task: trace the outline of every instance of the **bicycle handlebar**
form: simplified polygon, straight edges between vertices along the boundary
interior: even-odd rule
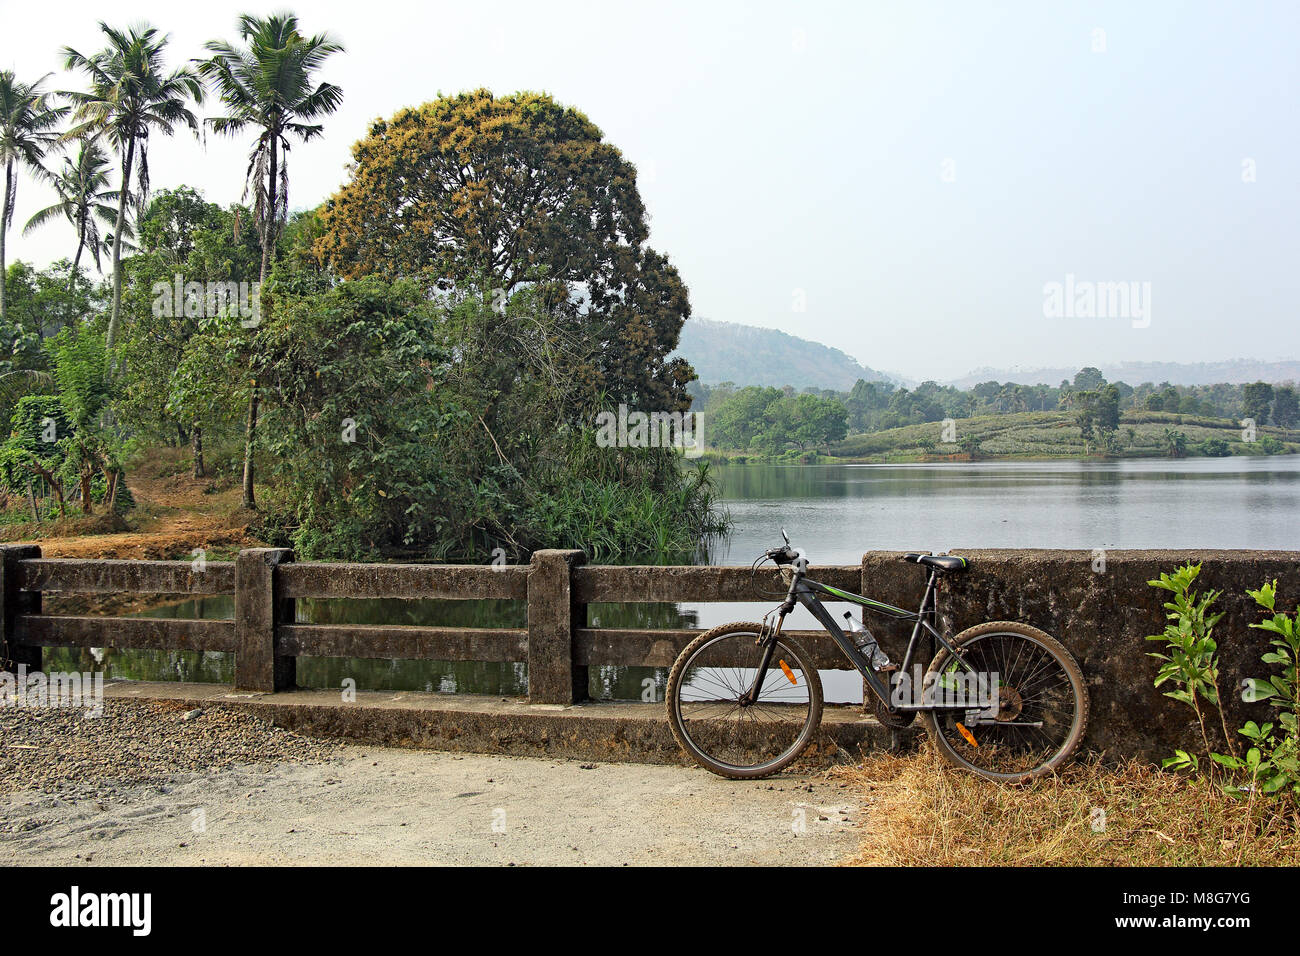
[[[774,561],[778,565],[786,565],[793,564],[798,556],[794,549],[787,545],[769,549],[763,554],[768,558]]]

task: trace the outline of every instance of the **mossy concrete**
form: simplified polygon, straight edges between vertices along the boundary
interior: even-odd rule
[[[407,692],[357,691],[350,701],[338,690],[294,690],[270,694],[236,691],[227,685],[117,681],[106,684],[106,696],[115,699],[167,700],[199,708],[217,707],[247,710],[291,731],[387,746],[523,756],[553,756],[593,760],[669,764],[687,762],[669,729],[663,704],[624,703],[530,704],[520,699]],[[827,707],[820,736],[799,763],[810,768],[854,761],[863,750],[906,746],[915,738],[916,728],[896,733],[863,715],[859,707]]]

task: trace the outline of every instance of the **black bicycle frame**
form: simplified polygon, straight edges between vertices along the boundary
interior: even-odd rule
[[[886,614],[895,619],[913,622],[914,627],[900,669],[904,673],[908,673],[923,632],[928,634],[930,658],[936,653],[935,643],[942,645],[956,661],[962,661],[955,647],[934,625],[937,615],[936,594],[938,590],[939,571],[931,570],[920,608],[913,612],[851,592],[845,591],[808,578],[806,572],[797,567],[793,571],[787,598],[779,610],[778,624],[767,640],[753,686],[745,696],[751,700],[756,700],[770,663],[783,621],[796,602],[806,607],[826,630],[867,684],[890,712],[942,709],[932,704],[893,704],[888,686],[876,672],[870,661],[844,632],[822,602],[821,595],[860,605],[866,610]]]

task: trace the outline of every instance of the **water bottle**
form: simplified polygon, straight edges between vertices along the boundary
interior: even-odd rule
[[[860,651],[871,663],[873,667],[877,670],[890,664],[890,660],[868,629],[860,622],[852,616],[852,612],[846,611],[843,616],[847,623],[847,631],[853,641]]]

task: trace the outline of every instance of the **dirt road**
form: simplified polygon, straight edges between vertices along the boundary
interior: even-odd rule
[[[783,778],[759,783],[735,783],[687,768],[454,754],[344,746],[341,756],[323,763],[244,766],[157,783],[119,788],[110,796],[69,797],[31,790],[0,796],[0,864],[95,865],[170,864],[306,864],[395,865],[416,864],[565,865],[826,864],[851,855],[857,846],[855,794],[830,778]]]

